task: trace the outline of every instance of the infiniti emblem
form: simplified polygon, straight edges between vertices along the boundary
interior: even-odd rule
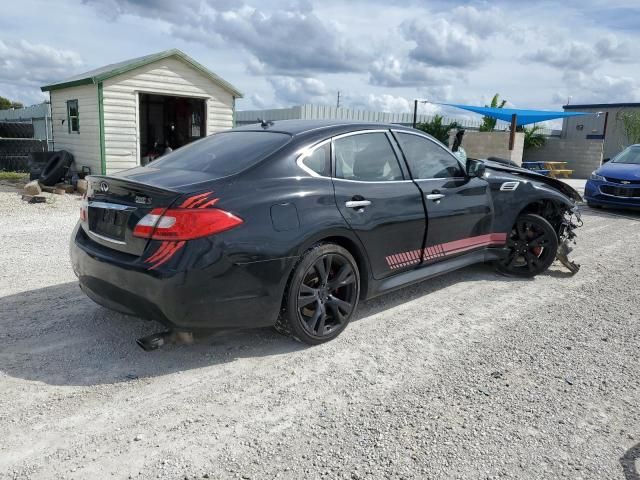
[[[625,184],[629,184],[631,183],[630,181],[622,180],[621,183],[627,185]]]
[[[109,190],[109,184],[103,181],[101,182],[100,183],[100,191],[103,193],[107,193]]]

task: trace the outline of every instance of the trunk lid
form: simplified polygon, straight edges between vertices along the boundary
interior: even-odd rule
[[[198,188],[199,184],[207,183],[222,178],[222,176],[213,174],[208,172],[169,168],[156,168],[152,163],[147,166],[134,168],[123,171],[108,177],[102,177],[96,176],[92,178],[106,178],[116,180],[122,180],[137,184],[174,192],[185,193],[191,192]]]
[[[133,236],[133,231],[140,219],[156,208],[168,208],[183,194],[173,186],[169,187],[139,182],[124,176],[88,176],[87,205],[87,215],[86,220],[82,222],[82,227],[91,240],[105,247],[129,254],[139,256],[143,253],[149,240]]]

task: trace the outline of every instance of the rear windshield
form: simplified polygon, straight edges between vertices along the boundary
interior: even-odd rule
[[[291,135],[273,132],[256,132],[232,131],[215,134],[182,147],[152,162],[149,166],[153,168],[164,168],[206,172],[221,177],[235,174],[257,163],[291,140]]]
[[[640,165],[640,146],[631,146],[624,150],[612,159],[610,163],[618,163],[635,164]]]

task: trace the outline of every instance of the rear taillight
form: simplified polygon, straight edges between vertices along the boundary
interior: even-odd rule
[[[243,219],[223,210],[214,208],[202,209],[169,209],[165,211],[161,208],[156,208],[140,220],[133,231],[133,236],[157,240],[190,240],[215,234],[231,229],[243,223]]]
[[[82,222],[86,222],[88,218],[88,202],[86,193],[82,196],[81,200],[80,211],[80,221]]]

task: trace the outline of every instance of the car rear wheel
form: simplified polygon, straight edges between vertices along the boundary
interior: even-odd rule
[[[321,344],[338,336],[347,326],[357,307],[360,291],[360,277],[356,262],[351,254],[344,248],[334,244],[321,244],[307,251],[296,267],[286,292],[283,304],[284,308],[275,327],[281,333],[290,335],[301,342],[311,345]]]
[[[552,225],[543,217],[533,214],[524,214],[518,217],[510,235],[508,236],[506,246],[509,250],[509,254],[496,265],[499,272],[509,275],[525,277],[533,277],[547,270],[555,259],[558,247],[558,237]]]

